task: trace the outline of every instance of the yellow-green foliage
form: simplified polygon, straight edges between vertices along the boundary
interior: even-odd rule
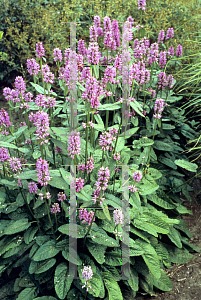
[[[142,22],[146,31],[146,36],[152,39],[152,42],[157,41],[159,32],[163,29],[167,32],[168,27],[173,27],[175,31],[175,37],[171,40],[171,44],[175,49],[179,43],[183,46],[183,53],[188,54],[198,52],[198,44],[188,41],[189,39],[195,40],[196,33],[199,29],[199,18],[190,20],[200,14],[201,9],[198,5],[198,1],[180,0],[175,1],[171,0],[160,1],[156,0],[146,0],[146,12],[137,9],[138,0],[132,0],[128,1],[120,0],[111,0],[107,1],[93,0],[95,1],[65,0],[0,0],[2,3],[2,9],[0,13],[2,28],[4,32],[3,49],[8,55],[8,59],[18,64],[19,67],[22,64],[26,69],[26,62],[27,58],[35,57],[35,46],[36,42],[42,41],[46,52],[46,57],[50,66],[54,65],[53,56],[53,49],[58,47],[64,51],[70,44],[70,25],[62,22],[70,22],[77,21],[86,22],[77,24],[77,39],[82,38],[89,42],[89,26],[93,24],[93,19],[94,15],[100,15],[103,19],[106,15],[121,22],[131,15],[139,24],[142,12]]]

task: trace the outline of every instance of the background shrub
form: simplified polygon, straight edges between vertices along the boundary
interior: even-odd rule
[[[136,21],[140,20],[140,13],[137,8],[137,0],[126,1],[120,0],[98,1],[86,1],[74,0],[70,1],[60,0],[1,0],[1,6],[2,8],[0,13],[1,29],[4,33],[3,39],[0,43],[1,50],[8,54],[8,58],[4,60],[0,67],[0,78],[8,82],[10,72],[15,71],[27,76],[26,69],[26,59],[35,56],[35,46],[36,42],[41,41],[46,49],[46,57],[53,66],[53,61],[52,52],[55,47],[59,47],[62,51],[69,46],[70,40],[70,25],[62,22],[86,22],[77,24],[77,39],[83,38],[89,43],[89,28],[93,23],[93,17],[98,14],[102,17],[108,16],[121,22],[125,21],[130,14]],[[168,27],[173,27],[175,29],[175,35],[171,42],[174,49],[180,43],[183,47],[183,56],[197,52],[199,45],[195,42],[199,35],[198,33],[200,26],[198,21],[201,8],[197,0],[195,1],[180,0],[176,2],[172,0],[161,1],[153,0],[154,1],[147,0],[146,9],[142,19],[147,36],[151,42],[157,39],[159,31],[163,29],[167,31]]]

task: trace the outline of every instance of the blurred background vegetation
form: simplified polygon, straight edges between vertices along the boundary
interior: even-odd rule
[[[0,30],[3,31],[3,38],[0,42],[0,51],[7,53],[7,57],[1,58],[0,67],[0,80],[9,84],[13,81],[12,74],[17,75],[29,76],[26,70],[26,60],[35,57],[35,43],[41,41],[46,51],[46,58],[50,66],[54,71],[53,49],[58,47],[63,51],[70,46],[70,24],[64,22],[86,22],[84,23],[78,23],[76,28],[77,32],[77,40],[83,38],[88,46],[89,39],[89,28],[93,23],[93,17],[100,14],[103,25],[103,19],[106,15],[121,22],[126,21],[128,16],[132,16],[136,22],[140,22],[140,12],[138,9],[138,0],[132,0],[128,1],[120,0],[111,0],[103,1],[97,0],[91,1],[69,0],[0,0],[1,8],[0,14],[1,26]],[[200,0],[165,0],[161,1],[155,0],[146,0],[146,11],[143,12],[142,23],[146,31],[146,36],[150,39],[151,43],[157,42],[159,32],[163,29],[167,32],[168,27],[173,27],[175,32],[174,36],[171,40],[171,44],[175,49],[179,43],[183,46],[183,56],[194,54],[199,51],[199,44],[196,42],[201,40],[201,17],[201,7]],[[183,64],[193,62],[193,57],[180,60]]]

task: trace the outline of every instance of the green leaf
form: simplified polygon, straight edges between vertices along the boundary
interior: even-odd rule
[[[70,256],[71,262],[72,263],[78,265],[82,265],[82,262],[77,252],[77,251],[72,248],[71,249],[69,252],[69,247],[66,248],[66,249],[62,251],[62,254],[64,258],[68,261],[70,261],[69,258]]]
[[[179,232],[172,226],[170,226],[170,234],[169,232],[168,236],[173,243],[179,248],[182,248],[181,236]]]
[[[30,288],[26,288],[20,292],[20,293],[17,298],[17,300],[33,300],[33,298],[37,295],[39,291],[38,290],[36,287],[32,287]]]
[[[29,83],[35,88],[37,92],[41,94],[46,95],[48,94],[48,91],[47,90],[43,90],[45,89],[39,85],[32,82]],[[56,96],[58,95],[54,92],[52,92],[51,95]]]
[[[128,279],[128,283],[132,290],[137,292],[139,288],[139,279],[138,274],[135,269],[130,268],[130,279]]]
[[[168,251],[167,250],[163,245],[164,244],[160,243],[156,245],[155,248],[156,251],[159,257],[159,258],[167,268],[171,267],[171,263]]]
[[[150,277],[150,279],[155,287],[163,291],[166,291],[167,292],[172,290],[172,283],[170,279],[165,273],[162,269],[161,274],[161,275],[160,279],[156,279],[154,276],[148,276],[148,278]]]
[[[151,139],[149,139],[145,137],[141,138],[138,140],[134,140],[133,142],[133,146],[131,147],[139,149],[142,147],[145,147],[150,146],[154,144],[154,141]]]
[[[143,215],[148,220],[145,222],[150,223],[152,224],[150,224],[158,233],[167,234],[168,234],[170,230],[169,231],[169,226],[163,219],[158,216],[154,215],[150,212],[144,212]]]
[[[176,203],[175,205],[177,205],[176,210],[181,214],[189,214],[193,215],[192,211],[189,210],[184,206],[180,204]]]
[[[76,224],[66,224],[61,226],[57,229],[62,233],[68,235],[74,238],[83,238],[85,235],[85,230],[87,233],[87,226],[85,229],[83,226]]]
[[[135,100],[134,102],[132,101],[131,100],[130,105],[135,111],[136,112],[141,116],[144,118],[146,117],[142,114],[142,112],[143,110],[139,103]]]
[[[160,198],[156,195],[149,195],[148,194],[147,199],[151,201],[157,205],[163,208],[168,209],[174,209],[175,207],[175,205],[168,202]]]
[[[51,258],[57,255],[60,251],[61,250],[56,249],[55,244],[56,243],[52,240],[48,241],[41,246],[40,247],[36,252],[33,257],[33,260],[36,261],[41,261],[46,259]]]
[[[103,280],[106,288],[108,291],[109,296],[109,300],[123,300],[123,296],[122,295],[121,290],[118,283],[117,282],[110,272],[103,272],[102,275]]]
[[[103,104],[105,105],[100,104],[98,108],[99,111],[104,110],[105,111],[106,110],[110,110],[111,111],[116,110],[121,108],[120,105],[120,104],[115,103],[113,104]]]
[[[101,208],[103,209],[103,212],[108,220],[111,221],[111,219],[110,212],[109,212],[107,204],[106,204],[104,200],[101,204]]]
[[[0,141],[0,146],[3,147],[7,148],[18,149],[18,147],[14,145],[7,142]]]
[[[68,186],[65,180],[61,177],[56,176],[48,182],[48,184],[59,189],[67,189],[68,187]]]
[[[139,229],[140,229],[147,232],[152,235],[156,237],[158,237],[157,230],[156,232],[155,228],[153,228],[152,224],[150,224],[146,222],[143,220],[134,219],[132,223],[133,223],[133,225]]]
[[[92,240],[98,244],[104,245],[110,247],[119,247],[119,243],[114,239],[108,236],[106,232],[102,229],[97,226],[98,227],[93,226],[92,227],[89,234],[92,239]]]
[[[53,259],[46,260],[43,262],[39,262],[31,261],[29,268],[29,273],[31,274],[36,273],[34,274],[39,274],[45,272],[51,268],[51,267],[55,265],[56,261],[56,259],[55,258],[51,258]]]
[[[108,204],[114,206],[114,208],[117,208],[122,207],[121,199],[117,197],[112,194],[106,193],[104,193],[105,200],[104,201]]]
[[[155,250],[150,244],[138,239],[136,242],[138,244],[143,248],[145,252],[142,256],[146,264],[151,272],[154,276],[155,277],[159,279],[161,276],[160,264],[158,256]]]
[[[198,168],[197,164],[189,162],[185,160],[175,160],[174,163],[180,167],[181,167],[187,170],[192,172],[196,172],[197,168]]]
[[[4,233],[4,234],[9,235],[17,233],[23,231],[32,225],[30,224],[32,223],[28,223],[28,219],[24,218],[26,219],[22,219],[18,220],[7,227],[5,228]]]
[[[39,297],[32,299],[35,300],[57,300],[55,297],[51,296],[41,296],[43,297]]]
[[[132,128],[120,134],[119,137],[124,137],[125,135],[125,139],[127,139],[131,137],[133,135],[138,131],[139,127],[135,127],[137,128]]]
[[[98,245],[98,247],[96,243],[93,243],[89,240],[88,239],[86,245],[88,249],[91,254],[99,264],[103,264],[105,261],[105,252],[107,248],[107,246],[103,245]]]
[[[153,147],[159,150],[164,151],[174,151],[174,148],[169,144],[161,141],[155,140],[154,143]]]
[[[24,240],[26,244],[28,244],[33,240],[34,236],[36,233],[38,229],[38,227],[29,227],[28,229],[24,234]]]
[[[105,255],[105,264],[112,266],[121,266],[122,264],[121,249],[115,249],[120,251],[114,251],[106,252]]]
[[[73,276],[70,276],[70,274],[68,274],[68,267],[66,263],[60,263],[57,267],[55,271],[55,275],[54,280],[55,289],[56,293],[60,299],[65,299],[65,298],[67,294],[70,289],[71,285],[73,281]]]
[[[118,153],[123,149],[125,144],[125,140],[124,137],[118,137],[118,138],[116,146],[116,152]]]
[[[162,156],[161,155],[158,159],[158,161],[166,165],[171,168],[176,170],[177,168],[177,167],[174,162],[170,159]]]
[[[141,192],[140,190],[140,195],[148,195],[154,193],[157,189],[158,191],[159,185],[154,184],[150,184],[150,182],[146,180],[145,181],[145,177],[142,182],[146,184],[144,184],[140,186]]]
[[[26,171],[18,175],[19,178],[22,179],[32,179],[32,177],[36,177],[37,179],[37,171],[35,170],[28,170],[30,171]]]
[[[132,225],[132,223],[130,223],[130,231],[144,240],[149,243],[150,243],[150,242],[145,235],[144,232],[139,230]]]

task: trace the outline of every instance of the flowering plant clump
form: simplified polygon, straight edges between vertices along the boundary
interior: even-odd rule
[[[0,138],[1,186],[0,190],[2,219],[0,223],[1,232],[0,247],[2,272],[8,268],[20,266],[25,256],[29,253],[29,272],[33,277],[34,287],[22,285],[16,280],[15,287],[19,293],[18,298],[22,299],[27,292],[32,300],[41,293],[45,296],[40,284],[48,284],[54,276],[54,289],[51,295],[61,299],[74,299],[74,296],[87,299],[102,298],[123,300],[122,293],[126,285],[134,296],[142,285],[145,293],[153,293],[153,286],[166,291],[171,289],[171,281],[162,269],[170,267],[174,256],[174,263],[177,256],[191,258],[189,250],[196,250],[183,235],[189,233],[179,214],[190,212],[182,205],[181,192],[189,199],[188,185],[184,183],[180,167],[196,173],[197,165],[189,162],[183,151],[183,145],[179,143],[180,137],[192,139],[197,133],[185,123],[185,117],[178,118],[179,112],[174,103],[179,100],[172,91],[175,81],[171,74],[166,74],[165,67],[169,60],[175,59],[183,53],[180,45],[175,56],[170,49],[172,58],[159,47],[174,35],[173,29],[161,33],[158,42],[151,45],[131,16],[127,20],[122,26],[123,34],[121,39],[118,21],[105,16],[102,26],[100,16],[94,16],[94,25],[90,29],[90,40],[88,49],[83,40],[78,41],[78,54],[71,49],[66,49],[64,55],[58,47],[53,50],[54,61],[58,68],[58,75],[52,74],[47,62],[44,66],[45,52],[42,42],[36,43],[36,57],[27,60],[27,70],[33,77],[30,92],[22,77],[18,76],[15,81],[15,89],[4,88],[3,93],[9,104],[9,113],[2,109],[0,116],[1,134]],[[19,113],[19,108],[21,113],[18,117],[22,120],[20,128],[14,128],[12,122],[12,112]],[[146,1],[139,1],[138,9],[145,10]],[[98,42],[101,37],[104,41],[104,49],[99,48]],[[60,87],[60,92],[55,93],[55,86]],[[79,275],[76,279],[75,266]],[[58,121],[63,125],[57,127]]]

